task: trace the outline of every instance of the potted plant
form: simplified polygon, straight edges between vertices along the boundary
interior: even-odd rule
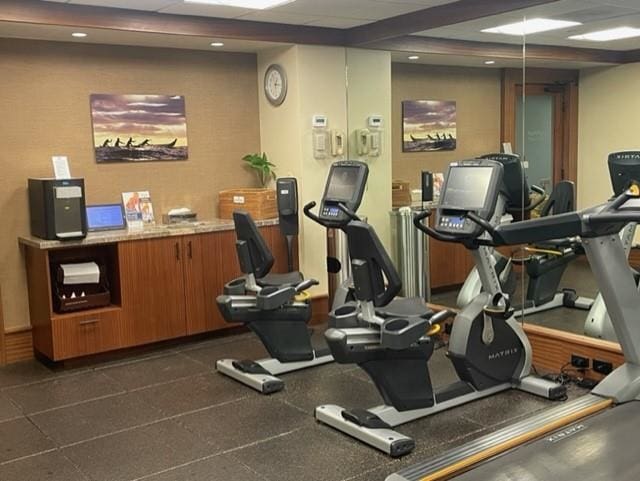
[[[247,211],[251,214],[254,219],[268,219],[277,217],[276,194],[275,190],[267,188],[270,182],[276,179],[276,174],[274,170],[275,165],[269,161],[266,153],[255,153],[245,155],[242,160],[244,161],[247,168],[252,169],[255,173],[262,188],[246,188],[225,190],[219,193],[219,217],[223,219],[232,219],[233,211],[240,209]]]
[[[243,159],[246,163],[245,165],[254,170],[262,187],[266,188],[269,182],[276,179],[276,172],[272,169],[276,166],[268,160],[267,154],[263,152],[262,154],[256,153],[244,155]]]

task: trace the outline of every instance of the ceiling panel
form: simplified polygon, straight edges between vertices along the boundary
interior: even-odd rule
[[[447,4],[452,3],[459,0],[374,0],[377,1],[383,1],[386,3],[401,3],[418,5],[423,8],[427,8]]]
[[[281,12],[330,17],[341,17],[370,20],[378,20],[422,9],[424,6],[406,3],[369,0],[297,0],[294,2],[272,9],[273,12]]]
[[[161,13],[210,17],[221,18],[236,18],[249,13],[255,12],[255,10],[243,8],[215,5],[196,4],[179,2],[173,2],[170,6],[157,10]]]
[[[518,21],[526,17],[531,18],[537,17],[581,21],[582,25],[554,31],[528,35],[525,41],[534,44],[589,48],[598,48],[614,50],[626,50],[640,48],[640,38],[607,42],[587,42],[567,39],[569,36],[621,26],[640,27],[640,17],[637,10],[629,8],[632,4],[640,9],[640,0],[626,2],[618,0],[616,5],[610,5],[603,1],[593,0],[563,0],[558,2],[491,17],[484,18],[421,32],[417,35],[440,38],[515,44],[522,44],[522,37],[480,32],[484,29]]]
[[[117,8],[154,11],[168,6],[177,3],[176,0],[70,0],[65,3],[80,5],[103,6]]]
[[[316,20],[309,23],[306,25],[321,27],[326,27],[344,29],[351,28],[362,25],[366,24],[371,23],[371,20],[357,19],[348,18],[342,17],[327,17],[315,16]]]
[[[49,1],[141,10],[155,10],[161,13],[226,18],[236,18],[277,23],[306,24],[339,28],[348,28],[422,9],[454,2],[458,0],[297,0],[288,4],[263,11],[233,7],[196,4],[186,4],[181,0],[45,0]]]
[[[320,18],[316,16],[312,16],[290,13],[278,12],[274,12],[271,10],[253,10],[248,13],[238,18],[241,20],[245,20],[266,22],[290,24],[295,25],[300,25],[307,24]]]
[[[603,0],[605,1],[600,1],[599,3],[607,5],[611,5],[632,8],[638,10],[640,10],[640,2],[637,0]]]

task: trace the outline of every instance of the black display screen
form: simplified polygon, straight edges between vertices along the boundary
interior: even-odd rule
[[[460,208],[468,210],[480,210],[485,206],[487,193],[491,180],[494,169],[490,167],[454,167],[450,168],[444,193],[440,206],[447,208]]]
[[[333,169],[328,184],[326,195],[325,197],[330,200],[346,202],[353,200],[357,192],[358,182],[360,169],[355,166],[340,166]]]

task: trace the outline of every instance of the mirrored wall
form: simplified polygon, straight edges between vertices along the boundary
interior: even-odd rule
[[[391,179],[393,208],[410,205],[417,209],[428,208],[438,197],[438,186],[450,162],[496,153],[513,154],[520,162],[510,178],[512,198],[502,221],[511,222],[588,207],[606,201],[613,193],[607,161],[610,153],[636,149],[634,111],[639,98],[636,87],[640,64],[624,64],[605,52],[640,49],[640,38],[601,43],[574,40],[568,37],[584,35],[604,25],[597,19],[546,33],[508,36],[490,33],[485,41],[501,43],[496,54],[464,51],[435,53],[347,49],[348,158],[367,160],[371,169],[371,179],[384,179],[373,188],[388,188]],[[512,305],[520,309],[522,322],[571,333],[615,340],[598,294],[595,280],[578,239],[557,239],[530,245],[500,248],[496,256],[504,289],[511,294]],[[430,240],[428,260],[433,303],[458,307],[468,300],[459,297],[460,287],[473,276],[474,259],[464,247]],[[481,31],[491,20],[476,21],[442,32],[437,29],[419,34],[429,38],[444,37],[462,42],[473,32]],[[373,222],[384,233],[382,237],[392,250],[397,235],[388,212],[376,212]],[[422,199],[422,172],[433,173],[434,196]],[[601,60],[590,53],[570,52],[564,49],[602,49]],[[511,22],[526,21],[528,16],[510,17]],[[385,70],[385,55],[390,59],[390,73]],[[392,106],[385,113],[384,104]],[[629,246],[634,235],[628,235]]]

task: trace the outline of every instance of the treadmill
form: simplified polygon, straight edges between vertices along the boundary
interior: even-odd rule
[[[636,319],[640,308],[640,297],[633,274],[629,268],[620,233],[626,225],[640,221],[640,184],[633,181],[628,189],[608,203],[582,211],[495,227],[471,213],[467,218],[481,226],[489,235],[491,245],[497,246],[542,241],[558,237],[580,236],[599,288],[624,354],[625,363],[608,375],[590,394],[539,414],[390,475],[385,481],[431,481],[445,479],[484,481],[506,480],[515,481],[584,481],[637,480],[640,476],[637,442],[640,429],[640,324]]]

